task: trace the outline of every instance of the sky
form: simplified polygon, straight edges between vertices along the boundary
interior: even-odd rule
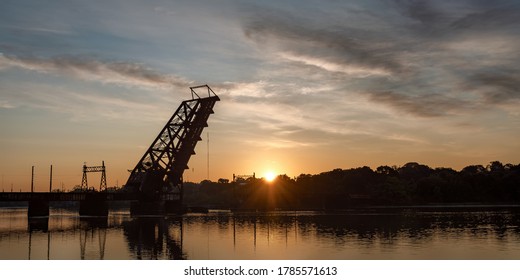
[[[186,171],[185,180],[197,182],[254,173],[260,178],[269,171],[294,177],[300,174],[314,174],[338,168],[401,166],[408,162],[417,162],[434,167],[449,167],[459,170],[468,165],[487,164],[492,161],[519,164],[520,153],[520,1],[237,1],[233,0],[199,1],[58,1],[2,0],[0,4],[0,171],[3,190],[29,191],[31,182],[31,166],[35,166],[35,191],[46,191],[49,187],[49,166],[53,164],[53,188],[69,189],[81,183],[82,165],[96,166],[106,162],[108,186],[123,186],[133,168],[181,102],[191,98],[189,86],[208,84],[222,99],[217,104]],[[91,173],[88,184],[98,188],[100,174]]]

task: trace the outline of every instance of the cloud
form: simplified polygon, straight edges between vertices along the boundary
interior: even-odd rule
[[[511,100],[520,100],[520,77],[517,71],[507,71],[509,72],[495,73],[480,73],[472,75],[468,80],[470,87],[477,91],[482,93],[486,104],[499,104],[507,102]]]
[[[0,108],[7,109],[15,108],[15,106],[11,104],[7,101],[3,100],[0,100]]]
[[[343,91],[330,85],[315,84],[303,87],[286,82],[259,81],[248,83],[238,83],[233,86],[228,85],[227,90],[214,88],[221,98],[223,102],[217,105],[216,110],[215,121],[220,124],[225,123],[225,127],[233,127],[232,133],[241,133],[240,138],[247,139],[249,144],[269,148],[281,148],[329,145],[332,139],[345,139],[345,137],[379,139],[387,139],[390,134],[381,132],[389,130],[381,119],[382,111],[367,103],[365,99],[337,96]]]
[[[441,12],[434,1],[408,0],[396,0],[395,2],[398,6],[404,15],[408,16],[410,18],[419,22],[423,25],[427,26],[431,26],[435,25],[444,18],[445,14]]]
[[[173,101],[171,95],[157,94],[149,94],[153,92],[165,93],[174,89],[188,93],[191,82],[173,75],[165,75],[135,63],[123,62],[104,61],[83,57],[65,56],[46,58],[27,56],[22,57],[0,54],[0,71],[9,71],[15,68],[42,73],[58,75],[60,78],[69,77],[106,84],[125,87],[123,91],[115,87],[107,87],[101,91],[91,90],[68,83],[49,83],[27,80],[22,83],[5,83],[0,86],[6,100],[0,100],[0,108],[30,107],[69,115],[73,120],[110,119],[138,119],[142,121],[154,121],[161,120],[165,117],[159,112],[170,112],[169,104]]]
[[[500,32],[501,33],[508,30],[511,31],[515,31],[520,21],[520,6],[517,2],[516,4],[503,5],[498,7],[491,7],[486,9],[482,9],[468,14],[458,19],[451,24],[452,27],[457,29],[464,30],[486,31]]]
[[[291,89],[272,87],[267,90],[273,99],[297,107],[303,112],[315,101],[321,104],[349,98],[362,98],[376,104],[381,104],[398,112],[425,118],[468,115],[500,107],[509,100],[518,100],[519,79],[517,54],[520,49],[517,33],[520,26],[520,5],[506,1],[500,1],[494,4],[478,1],[469,1],[452,3],[412,0],[397,0],[386,3],[365,2],[361,4],[336,6],[332,9],[317,9],[309,12],[303,3],[297,14],[288,8],[275,9],[259,7],[249,8],[241,23],[245,37],[255,43],[274,66],[265,71],[270,78],[269,83],[292,84]],[[326,85],[332,88],[326,92],[302,93],[309,84]],[[257,98],[236,98],[238,102],[258,103]],[[331,106],[336,114],[343,111],[339,106]]]
[[[42,73],[50,73],[75,77],[84,80],[126,86],[133,86],[147,88],[159,88],[168,89],[174,87],[186,88],[191,85],[191,82],[179,77],[172,75],[167,75],[159,73],[142,65],[130,62],[102,61],[91,58],[75,56],[62,56],[47,58],[43,58],[31,56],[22,57],[5,55],[0,55],[0,68],[16,67]]]
[[[136,94],[121,95],[120,92],[116,94],[111,90],[101,92],[94,90],[77,89],[68,87],[57,87],[53,85],[28,82],[14,86],[6,86],[0,87],[0,91],[4,92],[5,96],[9,101],[6,103],[0,102],[0,108],[5,104],[7,107],[36,109],[59,114],[65,116],[64,118],[78,122],[106,120],[129,120],[143,122],[160,122],[164,121],[171,110],[169,103],[162,100],[157,100],[151,99],[144,101]]]
[[[374,102],[387,105],[395,109],[400,112],[403,112],[417,116],[424,117],[438,117],[466,111],[470,105],[461,100],[437,94],[438,95],[431,94],[419,96],[410,96],[390,91],[384,91],[382,92],[369,92],[368,95],[370,100]]]
[[[466,30],[482,31],[486,30],[501,31],[496,28],[504,28],[508,26],[515,26],[519,21],[520,4],[514,1],[472,1],[444,2],[421,0],[394,0],[393,3],[403,17],[412,20],[407,23],[417,29],[417,22],[422,29],[428,28],[433,31]],[[441,35],[429,33],[424,35]]]
[[[285,56],[292,60],[303,60],[307,63],[316,64],[310,61],[321,61],[319,65],[344,65],[339,67],[364,69],[364,71],[374,71],[374,73],[399,73],[405,71],[405,65],[399,60],[399,53],[394,42],[383,34],[348,26],[338,26],[330,27],[314,25],[304,18],[293,16],[284,12],[259,9],[260,13],[256,13],[245,19],[242,25],[245,36],[256,43],[273,47],[276,52],[285,53]]]
[[[326,71],[343,73],[344,74],[355,77],[367,77],[373,75],[379,75],[381,76],[390,75],[390,73],[384,69],[381,68],[365,67],[361,65],[358,66],[350,64],[344,64],[324,59],[302,55],[293,54],[290,52],[280,53],[280,56],[285,59],[310,65],[318,67]]]

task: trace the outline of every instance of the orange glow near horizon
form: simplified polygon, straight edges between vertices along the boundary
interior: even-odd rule
[[[275,180],[276,176],[276,175],[273,171],[269,171],[265,173],[264,178],[266,181],[271,182]]]

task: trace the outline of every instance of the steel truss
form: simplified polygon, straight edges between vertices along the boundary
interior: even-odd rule
[[[81,188],[83,190],[87,190],[88,188],[87,173],[92,172],[101,172],[100,189],[100,191],[107,190],[106,175],[106,169],[104,163],[104,161],[102,161],[102,166],[86,166],[86,164],[83,165],[83,175],[82,179]]]
[[[183,173],[185,169],[188,169],[188,162],[190,158],[195,152],[194,150],[197,142],[201,140],[201,135],[203,128],[208,126],[207,121],[209,117],[213,113],[213,108],[216,102],[220,100],[218,96],[213,92],[209,86],[203,85],[204,86],[190,87],[192,99],[183,101],[132,171],[124,189],[131,191],[140,192],[144,198],[154,199],[159,194],[177,194],[182,200],[182,189]],[[207,97],[202,97],[195,91],[203,88],[207,90]]]

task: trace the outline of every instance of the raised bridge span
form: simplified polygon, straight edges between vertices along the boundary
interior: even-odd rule
[[[47,216],[49,212],[49,201],[80,201],[80,215],[108,215],[108,201],[126,200],[132,202],[130,211],[134,214],[158,214],[182,211],[183,191],[183,173],[188,167],[189,158],[195,154],[195,147],[201,136],[203,129],[208,126],[207,122],[210,115],[214,113],[213,108],[216,102],[221,100],[208,85],[190,87],[191,99],[183,101],[138,162],[132,171],[123,189],[119,192],[107,192],[106,189],[99,192],[85,191],[67,193],[59,192],[10,192],[0,193],[0,201],[29,201],[28,216]],[[84,175],[83,180],[86,186],[85,169],[89,167],[84,166]]]

